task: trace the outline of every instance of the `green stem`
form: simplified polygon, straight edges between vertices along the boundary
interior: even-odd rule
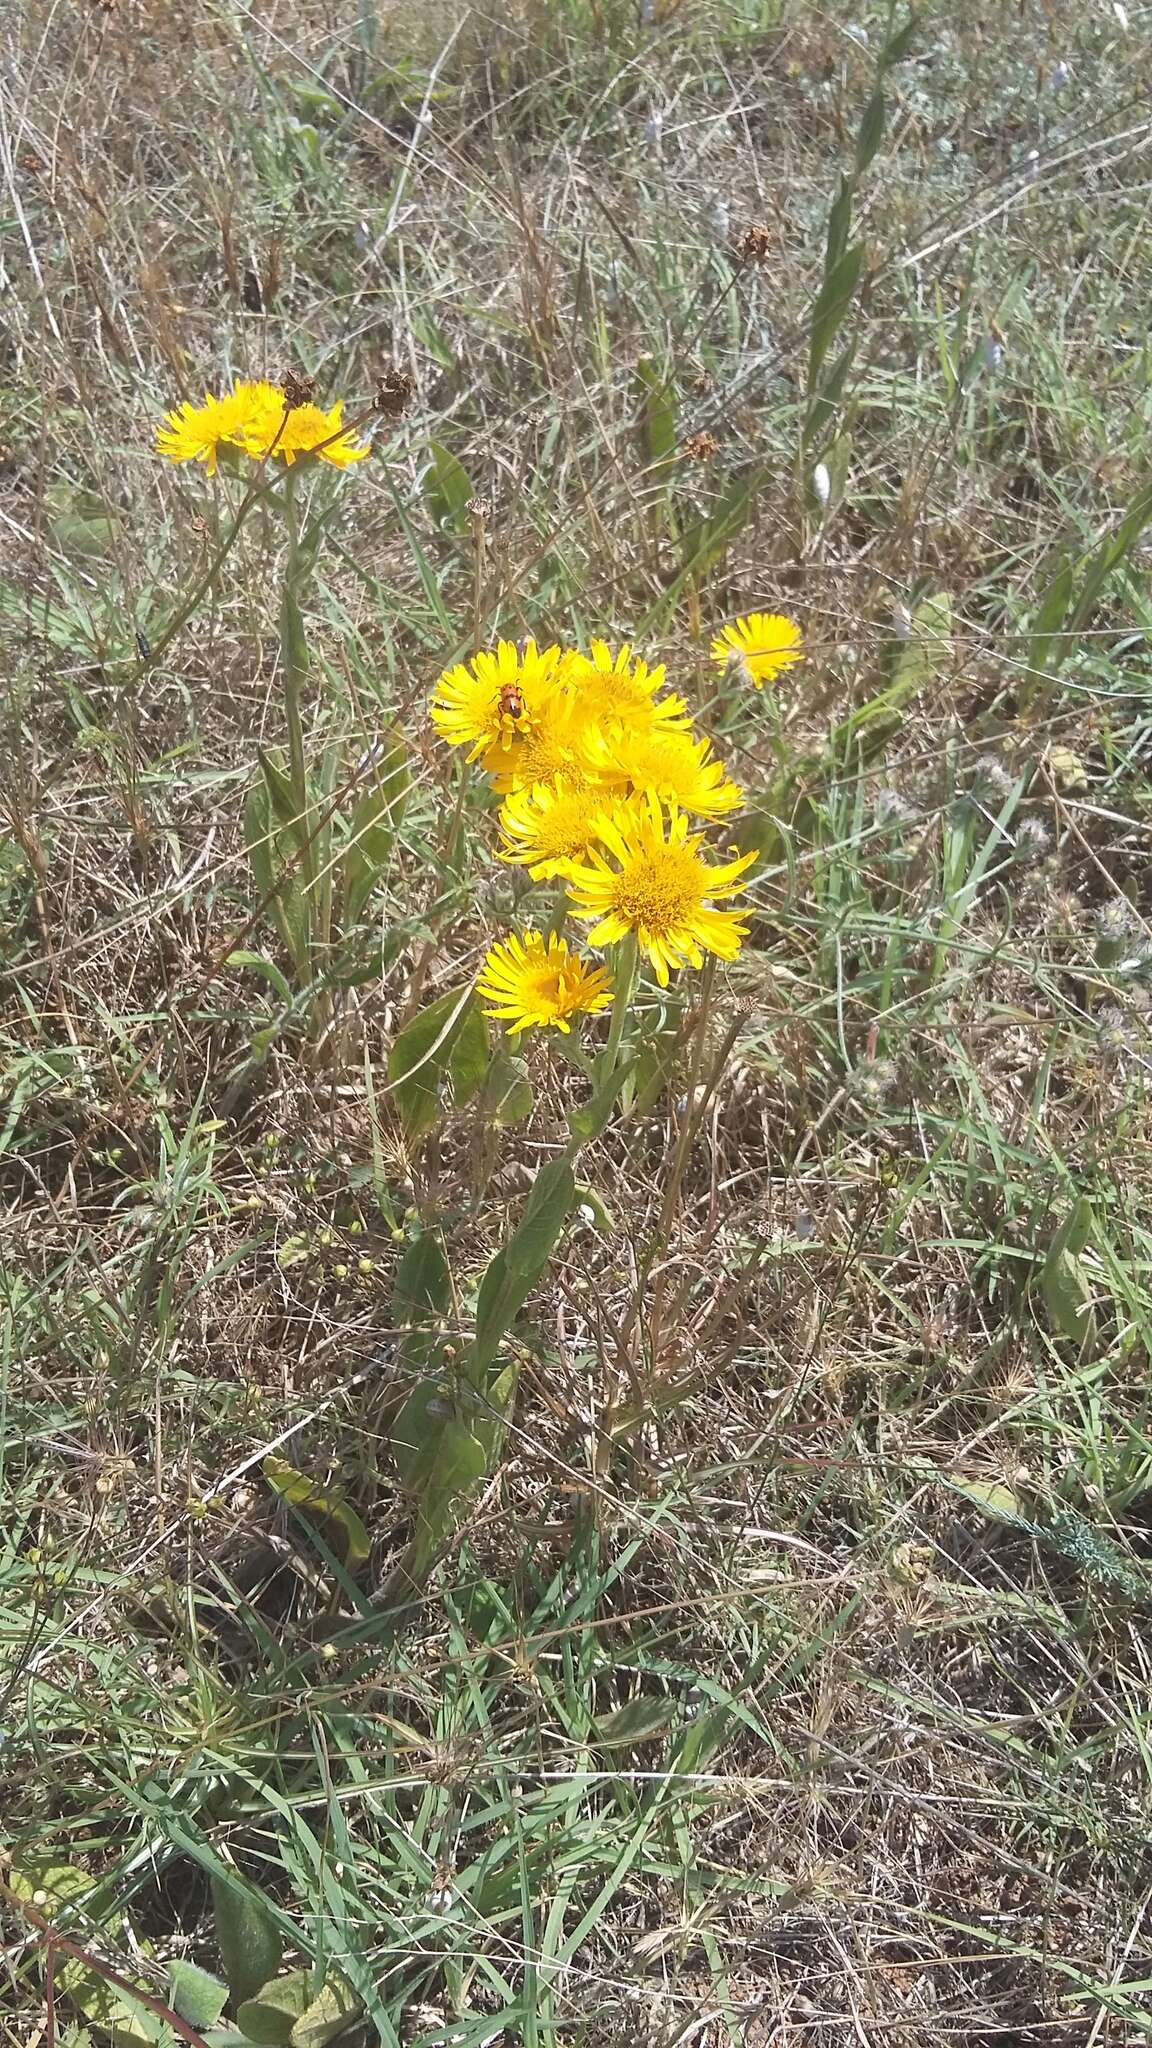
[[[283,499],[287,532],[287,550],[281,608],[281,650],[282,684],[291,789],[295,811],[294,826],[300,841],[302,881],[310,895],[314,882],[314,861],[309,829],[309,795],[299,694],[307,669],[307,651],[299,602],[299,538],[294,479],[290,469],[285,477]]]
[[[603,1053],[597,1063],[597,1080],[604,1081],[611,1075],[618,1063],[626,1021],[636,987],[638,964],[638,948],[635,934],[629,934],[620,943],[617,949],[615,962],[615,985],[608,1039]]]

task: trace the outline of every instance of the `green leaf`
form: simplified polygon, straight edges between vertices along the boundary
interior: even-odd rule
[[[279,967],[264,954],[241,949],[229,954],[226,964],[234,968],[245,969],[258,973],[268,982],[285,1004],[291,1004],[293,999],[291,987]]]
[[[747,523],[752,511],[760,479],[757,472],[752,478],[736,480],[711,512],[686,526],[681,541],[681,577],[702,577],[715,567]]]
[[[515,1232],[490,1263],[484,1275],[478,1294],[475,1337],[468,1361],[468,1374],[474,1385],[482,1385],[503,1338],[547,1264],[575,1199],[575,1180],[570,1163],[565,1157],[549,1161],[536,1177],[525,1211]]]
[[[830,209],[826,233],[824,268],[824,279],[830,277],[847,248],[851,222],[852,207],[855,194],[854,181],[841,175],[837,194]]]
[[[97,1889],[96,1881],[83,1869],[53,1860],[49,1855],[23,1854],[19,1862],[13,1865],[9,1879],[11,1889],[20,1899],[34,1906],[45,1919],[54,1920],[64,1908]]]
[[[305,1517],[321,1526],[325,1541],[349,1569],[354,1569],[366,1561],[370,1553],[370,1540],[362,1520],[340,1494],[329,1488],[324,1488],[277,1457],[269,1456],[263,1460],[262,1469],[269,1484],[279,1497]]]
[[[172,2028],[147,2006],[85,1964],[70,1959],[58,1968],[56,1978],[57,1990],[69,1998],[89,2023],[110,2035],[115,2048],[156,2048],[156,2044],[164,2044],[164,2048],[175,2048]]]
[[[345,2032],[362,2011],[361,2002],[343,1979],[334,1976],[324,1986],[318,1995],[306,2008],[292,2027],[290,2037],[291,2048],[325,2048],[325,2044]]]
[[[291,834],[298,837],[302,823],[290,778],[271,753],[259,748],[257,756],[259,765],[269,797],[274,817]]]
[[[1033,621],[1028,650],[1029,681],[1033,686],[1046,680],[1047,672],[1058,665],[1060,657],[1058,638],[1071,605],[1074,580],[1074,563],[1070,558],[1063,561],[1051,581]]]
[[[422,1325],[447,1312],[451,1305],[451,1284],[449,1268],[438,1238],[427,1231],[411,1241],[407,1246],[396,1269],[391,1300],[391,1320],[394,1328],[399,1329]]]
[[[1056,1232],[1041,1269],[1040,1291],[1049,1320],[1056,1334],[1075,1346],[1084,1355],[1089,1355],[1094,1348],[1097,1331],[1094,1309],[1095,1289],[1080,1256],[1089,1239],[1092,1222],[1092,1208],[1087,1198],[1080,1197]]]
[[[116,536],[114,523],[104,515],[87,517],[72,513],[62,513],[48,520],[48,532],[53,548],[68,556],[91,559],[109,556]]]
[[[857,749],[867,758],[873,758],[900,730],[905,709],[949,662],[952,652],[952,607],[948,593],[935,593],[922,600],[909,617],[905,639],[897,641],[886,688],[850,713],[830,732],[827,759],[829,765],[841,762],[849,748]]]
[[[639,1696],[596,1720],[594,1739],[599,1748],[630,1747],[658,1739],[668,1732],[677,1719],[677,1704],[667,1696],[655,1697]]]
[[[261,1987],[276,1975],[283,1957],[283,1943],[274,1917],[256,1886],[242,1880],[228,1881],[213,1872],[212,1895],[217,1947],[234,2006],[256,1995]]]
[[[488,1467],[488,1453],[478,1434],[461,1419],[451,1394],[442,1381],[427,1379],[417,1384],[406,1399],[393,1425],[391,1444],[401,1483],[418,1501],[414,1554],[417,1563],[426,1563],[451,1532],[461,1505]]]
[[[283,588],[281,608],[281,645],[282,657],[286,666],[299,682],[308,672],[309,658],[306,632],[298,595],[299,584],[296,576],[286,576]]]
[[[352,811],[342,858],[344,895],[343,917],[346,928],[355,924],[371,892],[385,874],[411,785],[407,754],[402,742],[398,738],[377,763],[374,782]]]
[[[586,1143],[601,1134],[608,1121],[615,1103],[635,1063],[635,1052],[630,1049],[621,1055],[612,1071],[595,1091],[587,1104],[568,1113],[569,1129],[575,1137]]]
[[[245,836],[249,860],[261,899],[268,901],[300,981],[310,979],[310,914],[307,896],[298,873],[300,836],[291,822],[296,810],[286,778],[266,755],[259,756],[264,785],[254,784],[245,805]]]
[[[482,1107],[485,1115],[492,1124],[501,1129],[510,1127],[530,1115],[534,1102],[534,1095],[525,1059],[511,1052],[505,1043],[501,1043],[493,1054],[485,1081]]]
[[[912,44],[921,24],[921,16],[913,11],[904,25],[890,37],[880,51],[879,62],[881,69],[885,71],[905,58],[909,52]]]
[[[640,414],[642,426],[644,454],[647,462],[652,465],[663,463],[675,454],[677,442],[677,403],[674,385],[661,373],[651,356],[643,356],[637,363],[636,372],[640,388]]]
[[[857,176],[861,175],[870,165],[875,157],[883,137],[885,122],[885,101],[881,84],[877,83],[865,107],[857,140],[855,158],[855,168]]]
[[[832,417],[841,397],[858,348],[859,335],[854,333],[849,338],[827,375],[823,377],[810,399],[805,419],[803,439],[806,448],[810,450],[819,439]]]
[[[470,525],[469,502],[475,495],[467,471],[457,457],[439,441],[433,441],[430,446],[431,463],[424,480],[425,499],[437,525],[461,533],[467,532]]]
[[[865,244],[861,241],[847,247],[823,283],[812,312],[809,354],[809,390],[815,392],[821,365],[849,310],[863,269],[866,253]]]
[[[489,1063],[489,1034],[487,1021],[479,1005],[474,1003],[465,1011],[451,1044],[448,1063],[454,1106],[460,1108],[475,1096],[485,1081]]]
[[[1021,1514],[1018,1496],[1012,1488],[998,1481],[971,1478],[959,1479],[948,1476],[947,1484],[983,1511],[997,1519],[1020,1525],[1031,1526]]]
[[[186,1960],[175,1959],[169,1963],[167,2002],[178,2015],[199,2031],[215,2025],[229,1997],[230,1987]]]
[[[243,2033],[262,2048],[287,2048],[295,2022],[306,2012],[310,2003],[311,1971],[298,1970],[276,1978],[264,1985],[254,1997],[240,2003],[236,2015],[237,2024]]]
[[[454,990],[430,1004],[402,1029],[390,1050],[387,1076],[408,1143],[414,1142],[435,1124],[439,1114],[438,1085],[443,1075],[448,1072],[455,1042],[476,1008],[471,988]]]

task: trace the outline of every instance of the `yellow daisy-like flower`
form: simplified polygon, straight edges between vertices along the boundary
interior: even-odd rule
[[[357,444],[346,431],[340,431],[342,408],[338,401],[326,412],[312,403],[286,410],[284,390],[265,381],[242,380],[222,398],[206,393],[203,407],[186,403],[169,413],[156,431],[157,452],[174,462],[202,460],[209,475],[215,474],[220,447],[232,445],[256,460],[272,454],[290,466],[299,455],[319,449],[320,459],[342,469],[366,457],[368,449]]]
[[[239,445],[245,410],[243,402],[234,391],[221,399],[206,392],[203,406],[195,406],[187,401],[167,414],[164,421],[156,428],[156,451],[174,463],[195,460],[203,461],[208,476],[215,476],[220,447]]]
[[[711,644],[711,659],[721,668],[732,664],[742,666],[755,688],[761,688],[803,657],[802,635],[798,626],[785,616],[756,612],[744,616],[725,626]]]
[[[690,729],[691,720],[684,700],[676,695],[656,696],[666,680],[664,664],[651,667],[625,642],[615,651],[604,640],[592,639],[588,655],[574,651],[565,655],[559,675],[574,703],[579,718],[588,724],[614,720],[646,726],[656,725],[679,730]]]
[[[559,687],[541,694],[533,710],[516,722],[510,733],[503,733],[485,752],[482,763],[493,779],[495,789],[501,795],[551,782],[560,776],[581,784],[589,779],[579,765],[580,722],[569,697]]]
[[[658,797],[651,796],[620,820],[603,819],[599,835],[604,850],[591,849],[584,865],[573,865],[566,882],[575,915],[590,922],[589,944],[606,946],[634,934],[662,986],[686,962],[699,967],[705,950],[727,961],[737,957],[748,929],[739,912],[715,908],[715,901],[736,895],[745,885],[742,877],[756,859],[755,852],[715,866],[700,855],[701,835],[689,836],[687,817],[671,805],[665,818]]]
[[[529,638],[522,654],[512,642],[500,641],[495,651],[479,650],[469,661],[444,671],[437,682],[430,707],[430,718],[439,735],[450,744],[469,746],[469,761],[495,750],[501,755],[511,752],[513,745],[531,732],[555,694],[553,682],[561,651],[556,646],[538,651],[535,641]]]
[[[665,803],[704,818],[719,818],[741,808],[743,791],[727,776],[723,763],[712,755],[708,739],[694,740],[689,734],[657,728],[646,729],[623,725],[606,734],[595,728],[583,738],[582,759],[591,775],[598,781],[642,796],[652,792]]]
[[[300,455],[319,449],[320,459],[342,469],[364,458],[370,451],[354,442],[347,431],[341,431],[342,404],[338,401],[326,411],[311,402],[294,406],[285,413],[285,394],[283,389],[264,381],[239,383],[235,395],[243,401],[243,446],[250,455],[260,460],[271,453],[290,467]]]
[[[613,1000],[607,972],[570,953],[565,940],[554,933],[546,938],[531,930],[521,938],[514,935],[491,946],[476,986],[485,1003],[485,1015],[504,1022],[511,1036],[532,1028],[553,1027],[568,1034],[573,1015],[603,1011]]]
[[[559,776],[552,782],[510,792],[499,811],[503,842],[499,858],[507,862],[525,866],[535,881],[565,877],[573,861],[581,859],[597,841],[601,814],[614,815],[620,810],[619,802],[606,793],[603,802],[586,781]]]

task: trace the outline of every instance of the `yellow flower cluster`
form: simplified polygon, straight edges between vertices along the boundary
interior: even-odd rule
[[[483,765],[500,797],[500,858],[525,867],[535,880],[561,882],[573,915],[590,926],[588,943],[601,948],[633,936],[662,986],[685,964],[699,967],[706,952],[728,961],[737,957],[747,929],[738,910],[723,906],[742,890],[754,853],[718,862],[708,857],[702,828],[739,810],[744,799],[706,738],[696,736],[685,700],[665,689],[665,667],[648,665],[627,643],[616,649],[594,638],[588,651],[505,642],[441,673],[429,711],[438,734]],[[531,932],[492,947],[478,985],[493,1015],[515,1032],[547,1024],[567,1032],[572,1015],[604,1009],[612,999],[606,973],[570,953],[565,939]],[[728,675],[739,669],[757,687],[801,656],[800,634],[790,620],[753,613],[712,642],[712,661]]]
[[[256,461],[272,456],[291,466],[300,455],[317,451],[321,459],[343,470],[368,454],[341,426],[342,407],[339,401],[326,411],[310,402],[289,406],[284,389],[265,381],[242,381],[221,398],[206,393],[203,405],[184,403],[169,413],[156,431],[156,451],[173,462],[202,461],[209,476],[215,475],[220,448],[233,446]]]

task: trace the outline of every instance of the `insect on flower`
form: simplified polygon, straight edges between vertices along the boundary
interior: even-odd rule
[[[522,692],[516,683],[506,683],[501,686],[499,697],[499,711],[501,718],[508,718],[518,723],[523,717],[525,707]]]

